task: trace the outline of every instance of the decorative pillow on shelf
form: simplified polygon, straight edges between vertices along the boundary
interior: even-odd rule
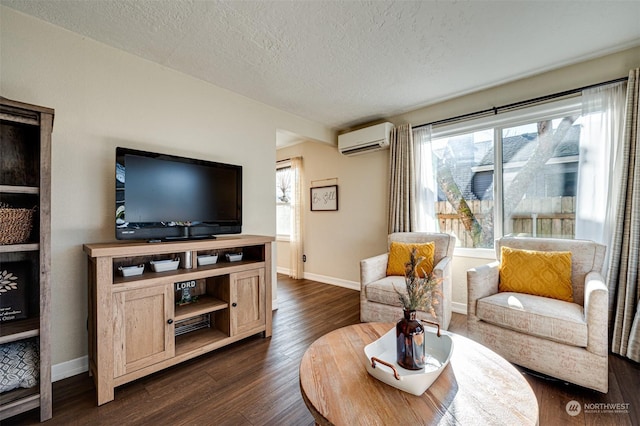
[[[30,340],[24,340],[0,345],[0,392],[6,392],[19,387],[28,388],[35,386],[38,382],[39,372],[38,368],[39,362],[39,356],[37,342]]]
[[[417,248],[417,256],[426,258],[418,265],[419,274],[421,278],[423,276],[432,272],[434,266],[435,242],[423,243],[409,243],[391,242],[386,274],[388,276],[396,275],[405,276],[405,264],[410,261],[410,255],[413,248]]]
[[[552,298],[570,302],[573,302],[571,276],[571,252],[542,251],[525,250],[501,247],[501,256],[499,292],[517,292]]]

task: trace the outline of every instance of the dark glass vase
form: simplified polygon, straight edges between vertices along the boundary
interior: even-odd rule
[[[401,367],[410,370],[419,370],[425,367],[425,350],[424,329],[422,325],[416,318],[416,310],[404,310],[404,317],[397,323],[396,328],[397,362]]]

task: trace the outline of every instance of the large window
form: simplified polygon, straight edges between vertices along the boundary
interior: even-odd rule
[[[276,219],[277,217],[276,229],[277,235],[283,237],[288,237],[291,233],[291,210],[292,192],[291,169],[289,165],[278,166],[276,170]]]
[[[460,247],[475,248],[492,248],[495,238],[506,234],[561,238],[574,238],[575,204],[581,131],[580,106],[575,100],[560,102],[441,128],[433,130],[432,143],[438,188],[438,198],[436,209],[440,230],[456,236]]]

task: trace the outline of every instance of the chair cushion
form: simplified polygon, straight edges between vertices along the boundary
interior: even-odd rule
[[[405,276],[405,264],[410,261],[410,256],[413,249],[416,248],[418,257],[424,257],[424,260],[418,264],[418,271],[420,278],[431,273],[433,269],[435,246],[435,242],[421,243],[403,243],[395,242],[391,242],[386,273],[387,276]]]
[[[501,251],[501,258],[499,292],[517,292],[552,298],[573,303],[571,275],[571,252],[541,251],[515,249],[502,246]]]
[[[526,334],[578,347],[586,347],[588,339],[587,328],[582,306],[577,304],[544,297],[512,292],[502,292],[477,300],[477,317],[486,322]]]
[[[396,276],[389,276],[366,285],[365,290],[367,300],[378,303],[394,306],[403,306],[400,302],[399,297],[394,288],[403,293],[406,294],[406,286],[404,277]]]

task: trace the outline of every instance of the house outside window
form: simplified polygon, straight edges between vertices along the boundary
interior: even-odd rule
[[[290,166],[287,164],[276,167],[276,232],[278,237],[288,238],[291,233],[291,207],[292,193],[291,170]]]
[[[436,210],[440,231],[456,235],[459,248],[493,248],[495,239],[503,235],[514,235],[559,238],[574,238],[576,194],[581,130],[580,103],[574,99],[530,108],[434,129],[431,141],[436,164],[438,195]]]

